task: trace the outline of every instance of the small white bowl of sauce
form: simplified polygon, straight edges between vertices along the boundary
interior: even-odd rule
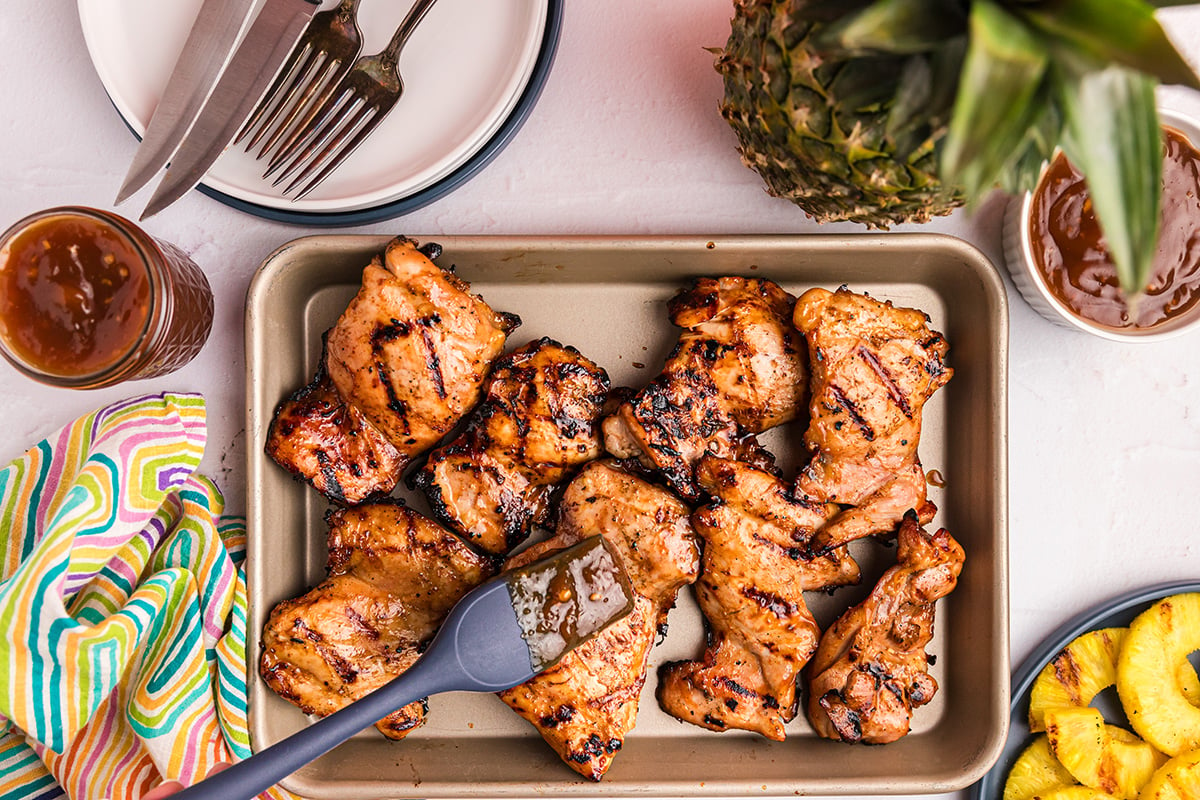
[[[1200,328],[1200,149],[1200,125],[1177,113],[1159,109],[1164,136],[1162,223],[1154,271],[1149,285],[1132,313],[1118,285],[1116,274],[1099,229],[1083,177],[1060,153],[1043,171],[1036,189],[1013,201],[1006,211],[1004,239],[1006,265],[1019,292],[1036,311],[1052,322],[1115,341],[1132,342],[1160,341]]]

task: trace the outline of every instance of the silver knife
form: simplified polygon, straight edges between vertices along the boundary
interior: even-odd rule
[[[230,143],[273,81],[320,5],[320,0],[267,0],[232,56],[191,128],[184,139],[141,217],[143,220],[163,210],[196,186],[207,171]]]
[[[255,0],[204,0],[160,100],[153,113],[115,202],[120,204],[149,182],[168,162],[188,131],[216,82],[218,76],[232,54],[239,37],[251,19]]]

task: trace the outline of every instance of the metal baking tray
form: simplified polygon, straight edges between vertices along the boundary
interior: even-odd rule
[[[689,589],[681,593],[643,691],[637,725],[602,782],[587,782],[568,769],[533,729],[493,695],[459,693],[432,697],[427,724],[400,743],[386,740],[372,728],[287,779],[285,787],[310,798],[723,797],[823,794],[937,793],[963,789],[985,774],[1001,753],[1009,719],[1009,665],[1007,607],[1007,307],[1003,284],[986,256],[962,240],[935,234],[898,234],[617,238],[411,236],[444,246],[439,263],[452,266],[495,308],[520,314],[524,324],[509,337],[512,347],[544,335],[572,345],[607,368],[615,385],[640,386],[657,374],[677,335],[666,315],[665,302],[693,276],[739,274],[774,279],[796,295],[811,286],[848,287],[925,311],[950,342],[954,379],[927,404],[920,453],[925,468],[945,477],[929,494],[940,509],[932,525],[948,528],[968,553],[958,589],[938,605],[932,673],[940,687],[932,703],[916,711],[910,735],[886,746],[853,746],[817,738],[800,712],[781,744],[744,732],[715,733],[680,722],[659,710],[655,697],[657,664],[702,653],[704,624]],[[252,281],[247,299],[248,589],[250,734],[257,751],[307,724],[304,714],[275,695],[258,677],[259,633],[272,606],[324,579],[326,501],[263,455],[266,432],[276,405],[314,375],[322,337],[357,290],[362,268],[390,237],[339,235],[302,238],[284,245],[266,259]],[[823,627],[864,595],[894,558],[894,547],[866,540],[852,545],[864,568],[864,584],[827,595],[811,593],[810,604]],[[762,436],[790,478],[801,459],[802,421]],[[425,511],[424,498],[408,496],[411,505]]]

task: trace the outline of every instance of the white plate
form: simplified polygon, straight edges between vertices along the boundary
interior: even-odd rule
[[[287,199],[260,176],[264,166],[238,147],[228,149],[207,173],[202,184],[230,197],[267,208],[306,213],[336,213],[376,207],[411,196],[450,174],[483,148],[511,114],[530,79],[542,45],[547,18],[548,0],[440,0],[413,34],[399,60],[405,93],[376,131],[323,184],[302,200]],[[116,109],[140,138],[145,129],[200,8],[201,0],[78,0],[82,28],[92,61]],[[363,55],[381,51],[411,4],[386,0],[364,0],[358,15],[364,35]]]

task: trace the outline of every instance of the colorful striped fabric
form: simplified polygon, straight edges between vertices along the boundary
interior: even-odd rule
[[[218,762],[244,758],[250,754],[246,718],[244,520],[222,516],[224,501],[215,484],[197,473],[206,438],[204,400],[197,395],[163,394],[134,398],[87,415],[36,446],[0,472],[0,715],[0,800],[138,798],[165,779],[192,784]],[[263,796],[276,799],[292,797],[277,787]]]

